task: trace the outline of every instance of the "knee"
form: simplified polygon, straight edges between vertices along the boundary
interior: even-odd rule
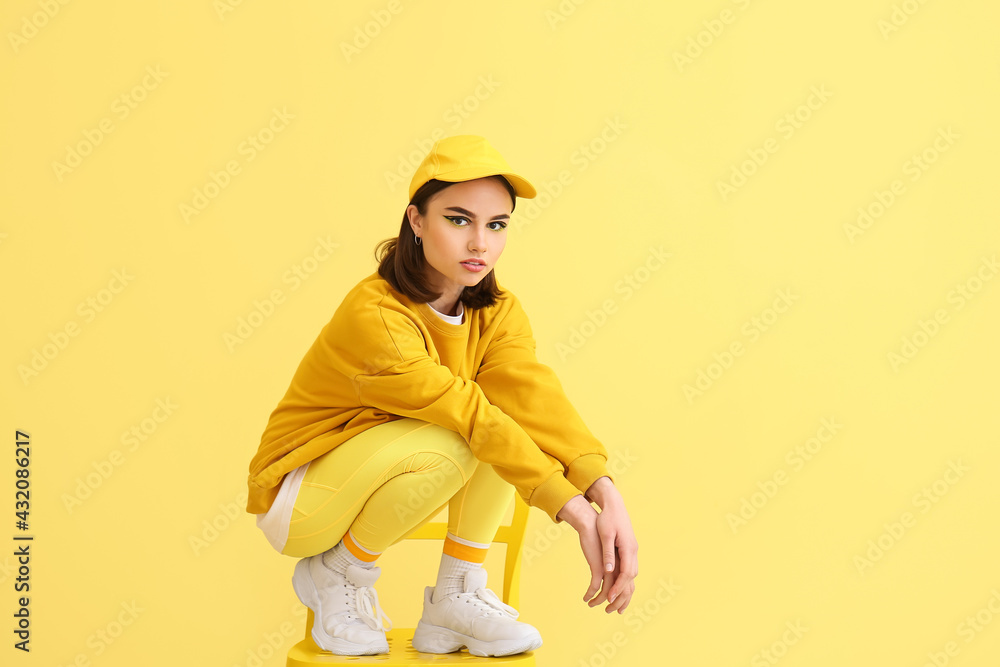
[[[468,444],[460,434],[437,425],[428,423],[426,427],[425,436],[422,440],[421,453],[423,461],[421,468],[437,468],[443,471],[451,469],[461,478],[463,484],[469,479],[476,470],[479,463]]]

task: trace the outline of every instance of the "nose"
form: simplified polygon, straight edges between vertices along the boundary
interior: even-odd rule
[[[487,231],[484,227],[480,226],[474,228],[469,242],[469,249],[471,252],[486,253],[487,245],[486,237]]]

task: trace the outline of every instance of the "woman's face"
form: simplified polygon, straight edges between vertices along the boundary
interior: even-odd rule
[[[465,286],[475,286],[493,269],[505,246],[507,234],[506,229],[513,207],[509,191],[495,179],[488,177],[458,183],[448,187],[431,197],[426,206],[427,213],[422,217],[414,204],[408,207],[407,214],[414,233],[421,238],[424,255],[428,266],[427,279],[435,289],[457,298]],[[482,267],[470,266],[466,260],[481,260]]]

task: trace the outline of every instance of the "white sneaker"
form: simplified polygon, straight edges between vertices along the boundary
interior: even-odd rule
[[[433,602],[434,587],[425,587],[423,612],[412,639],[412,645],[417,651],[429,653],[451,653],[465,646],[472,655],[483,657],[512,655],[541,647],[542,640],[536,628],[528,624],[516,621],[519,612],[501,601],[494,592],[486,588],[487,574],[484,569],[478,568],[465,573],[463,593],[448,595],[437,603]]]
[[[391,620],[383,613],[373,586],[380,575],[380,568],[367,569],[349,564],[345,575],[328,568],[322,561],[322,554],[300,560],[296,565],[292,580],[294,590],[300,601],[314,612],[314,623],[310,634],[319,648],[339,655],[371,655],[389,652],[385,629],[392,629]],[[383,629],[383,618],[388,624],[388,628]]]

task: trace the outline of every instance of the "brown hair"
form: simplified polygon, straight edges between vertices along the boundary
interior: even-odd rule
[[[442,295],[428,288],[424,277],[427,266],[422,247],[415,244],[415,236],[404,211],[400,231],[398,237],[385,239],[376,246],[375,257],[379,264],[377,273],[396,290],[415,302],[424,303],[435,300]],[[493,306],[498,298],[503,298],[503,293],[497,284],[494,269],[475,286],[465,287],[458,300],[466,307],[473,309]],[[427,204],[431,197],[455,183],[431,179],[418,189],[411,200],[421,215],[426,215]],[[516,202],[516,193],[508,181],[500,175],[488,177],[495,178],[509,191],[512,202],[512,212]]]

